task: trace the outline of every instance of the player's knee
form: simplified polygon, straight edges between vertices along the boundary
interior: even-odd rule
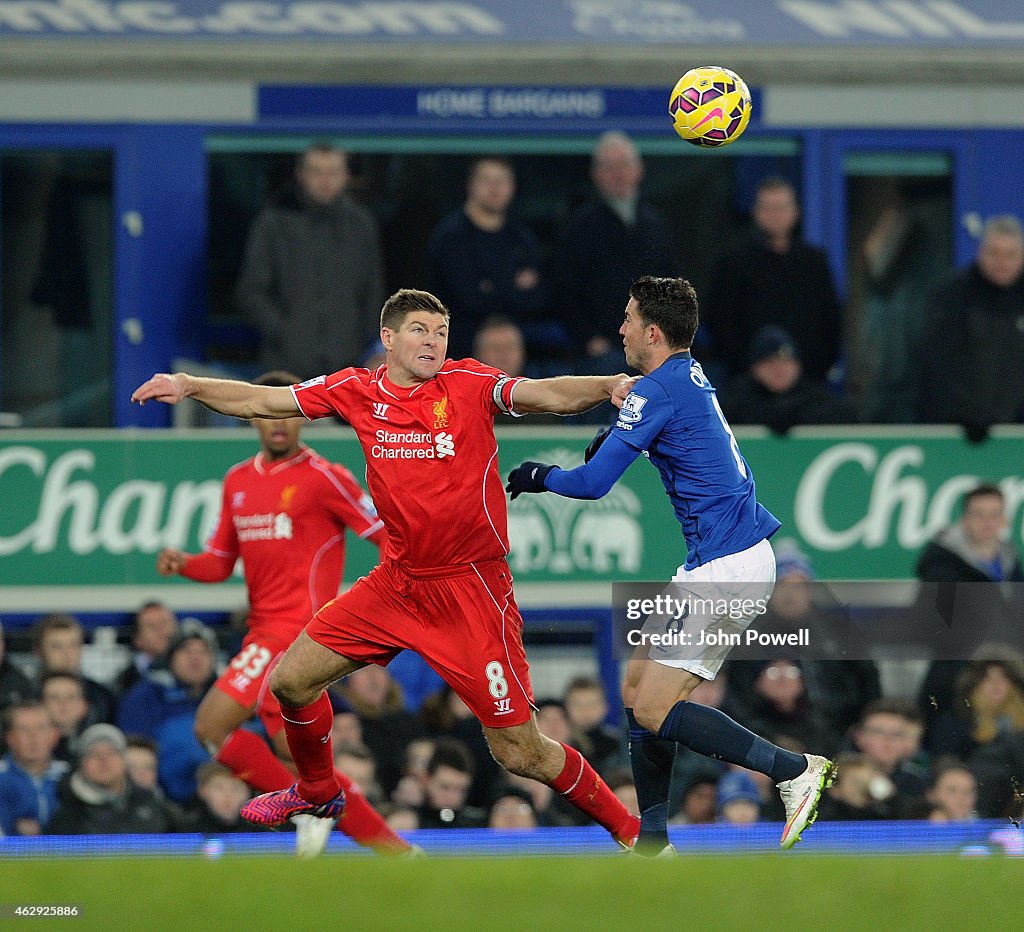
[[[289,675],[287,666],[281,662],[271,673],[269,679],[269,689],[282,706],[297,708],[305,706],[310,701],[301,686],[293,677]]]
[[[658,733],[668,713],[670,706],[666,705],[664,701],[654,696],[647,696],[640,693],[633,696],[633,716],[641,727],[654,734]]]

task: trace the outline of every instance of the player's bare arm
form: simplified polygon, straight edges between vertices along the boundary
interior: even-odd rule
[[[522,381],[516,385],[513,398],[516,411],[524,413],[550,413],[564,415],[579,413],[590,409],[604,401],[611,400],[623,384],[631,381],[624,373],[610,376],[561,376],[552,378]]]
[[[187,398],[192,398],[216,412],[245,419],[261,417],[276,419],[294,417],[301,414],[289,387],[256,385],[240,381],[192,376],[185,373],[158,373],[135,390],[130,399],[142,405],[151,399],[173,405]]]

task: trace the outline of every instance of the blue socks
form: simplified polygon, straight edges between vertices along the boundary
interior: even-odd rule
[[[806,770],[807,762],[804,755],[787,751],[756,735],[733,720],[718,709],[687,701],[679,701],[672,707],[661,726],[658,737],[680,743],[701,754],[769,775],[775,783],[792,779]]]
[[[677,745],[674,741],[663,740],[638,724],[630,707],[626,711],[629,727],[629,744],[630,758],[641,818],[641,827],[636,849],[642,853],[656,854],[668,844],[667,825],[670,786]]]

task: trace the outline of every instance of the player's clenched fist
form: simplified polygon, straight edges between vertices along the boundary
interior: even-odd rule
[[[640,377],[641,376],[628,377],[623,374],[613,391],[610,400],[616,408],[621,408],[625,400]]]
[[[182,373],[172,374],[158,373],[136,389],[131,396],[131,401],[142,405],[149,400],[155,400],[170,404],[175,404],[187,397],[187,376]]]
[[[182,551],[171,548],[165,548],[158,554],[156,567],[159,574],[165,576],[175,575],[179,573],[188,559],[188,555]]]

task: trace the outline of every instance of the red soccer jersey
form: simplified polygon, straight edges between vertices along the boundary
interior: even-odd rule
[[[387,556],[412,569],[429,569],[506,557],[508,552],[507,511],[503,485],[498,470],[493,420],[496,413],[513,414],[513,392],[519,381],[473,359],[447,360],[434,378],[410,388],[395,386],[387,377],[385,365],[374,372],[351,367],[292,387],[299,408],[309,420],[340,413],[355,429],[367,462],[367,485],[388,532]]]
[[[249,628],[290,643],[319,608],[338,594],[344,563],[344,540],[346,527],[365,539],[383,527],[369,497],[346,467],[329,462],[305,446],[297,454],[283,461],[269,462],[261,454],[233,467],[224,478],[221,513],[204,553],[187,562],[181,575],[208,580],[201,568],[214,557],[222,565],[223,579],[241,556],[250,603]]]

